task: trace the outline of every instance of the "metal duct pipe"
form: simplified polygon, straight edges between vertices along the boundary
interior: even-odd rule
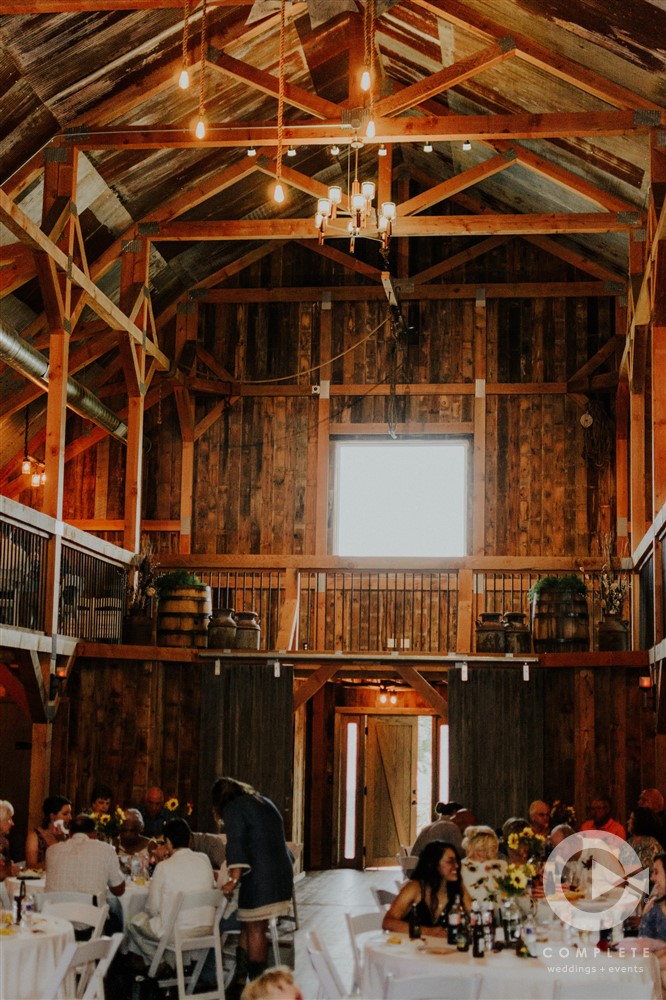
[[[0,360],[43,387],[48,387],[49,379],[49,359],[17,335],[10,332],[0,326]],[[125,442],[127,434],[127,425],[82,384],[71,377],[67,378],[67,402],[71,409],[80,415],[90,419],[118,439]]]

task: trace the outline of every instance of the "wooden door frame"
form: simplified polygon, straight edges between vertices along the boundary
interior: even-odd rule
[[[334,801],[333,834],[331,848],[331,862],[333,867],[363,870],[365,859],[364,849],[365,829],[365,775],[366,761],[365,752],[367,721],[368,716],[430,716],[433,728],[431,746],[432,780],[431,798],[433,805],[437,800],[439,781],[439,726],[447,722],[432,709],[428,710],[422,707],[407,707],[399,710],[370,706],[335,706],[334,714]],[[344,716],[355,717],[359,722],[359,733],[363,738],[359,739],[357,763],[357,784],[355,805],[357,821],[354,859],[344,859],[343,855],[345,811],[343,807],[344,775],[346,769],[341,765],[346,760],[341,735]]]

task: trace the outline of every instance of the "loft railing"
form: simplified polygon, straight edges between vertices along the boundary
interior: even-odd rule
[[[95,641],[119,642],[121,638],[127,574],[132,557],[131,553],[77,529],[0,495],[0,626],[46,633],[52,618],[47,609],[55,604],[57,611],[56,634]],[[48,583],[49,557],[54,558],[51,549],[56,543],[61,544],[59,577],[54,582],[54,595],[49,602]]]

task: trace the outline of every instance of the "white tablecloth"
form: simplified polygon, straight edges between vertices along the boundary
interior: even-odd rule
[[[595,989],[594,998],[602,995],[609,1000],[662,1000],[658,960],[652,955],[631,957],[628,953],[623,957],[595,952],[594,944],[579,947],[567,946],[559,939],[538,944],[539,958],[519,958],[510,950],[490,954],[482,959],[474,959],[471,952],[463,953],[436,954],[404,936],[400,936],[400,943],[389,943],[388,936],[372,936],[365,945],[361,996],[367,1000],[378,1000],[383,997],[386,973],[391,972],[395,978],[417,975],[431,975],[482,976],[480,1000],[552,1000],[556,980],[561,982],[564,995],[582,998],[591,996],[591,987]],[[445,939],[429,938],[433,945],[445,946]]]
[[[17,928],[10,934],[3,933],[0,937],[0,1000],[33,1000],[42,996],[62,954],[68,944],[74,941],[74,931],[70,922],[58,917],[35,916],[33,932]]]
[[[122,896],[118,897],[109,892],[107,898],[111,911],[116,913],[122,922],[123,930],[126,930],[128,923],[134,915],[144,909],[148,893],[149,884],[139,885],[132,882],[127,882],[125,892]],[[45,895],[45,880],[43,876],[41,879],[26,880],[26,890],[28,894],[32,894],[39,897],[36,901],[37,909],[41,910],[43,903],[42,893]],[[20,887],[20,880],[14,877],[5,879],[5,885],[11,900]]]

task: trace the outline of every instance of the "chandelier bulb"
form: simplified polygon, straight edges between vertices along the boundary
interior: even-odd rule
[[[370,70],[366,67],[363,72],[361,78],[360,85],[361,89],[365,92],[369,91],[371,86]]]
[[[40,485],[44,485],[46,482],[46,472],[42,471],[39,478],[40,480]]]
[[[31,487],[35,488],[39,487],[41,482],[41,476],[39,471],[34,471],[31,476]]]
[[[190,80],[189,73],[186,67],[183,67],[179,79],[179,85],[180,89],[185,90],[189,88],[190,84]]]
[[[21,470],[22,474],[26,475],[30,474],[32,468],[30,459],[26,455],[22,461]]]
[[[276,203],[283,203],[285,199],[285,193],[282,184],[279,180],[275,186],[273,197]]]
[[[204,138],[206,133],[205,120],[201,116],[198,121],[196,126],[195,133],[196,138],[200,140]]]

